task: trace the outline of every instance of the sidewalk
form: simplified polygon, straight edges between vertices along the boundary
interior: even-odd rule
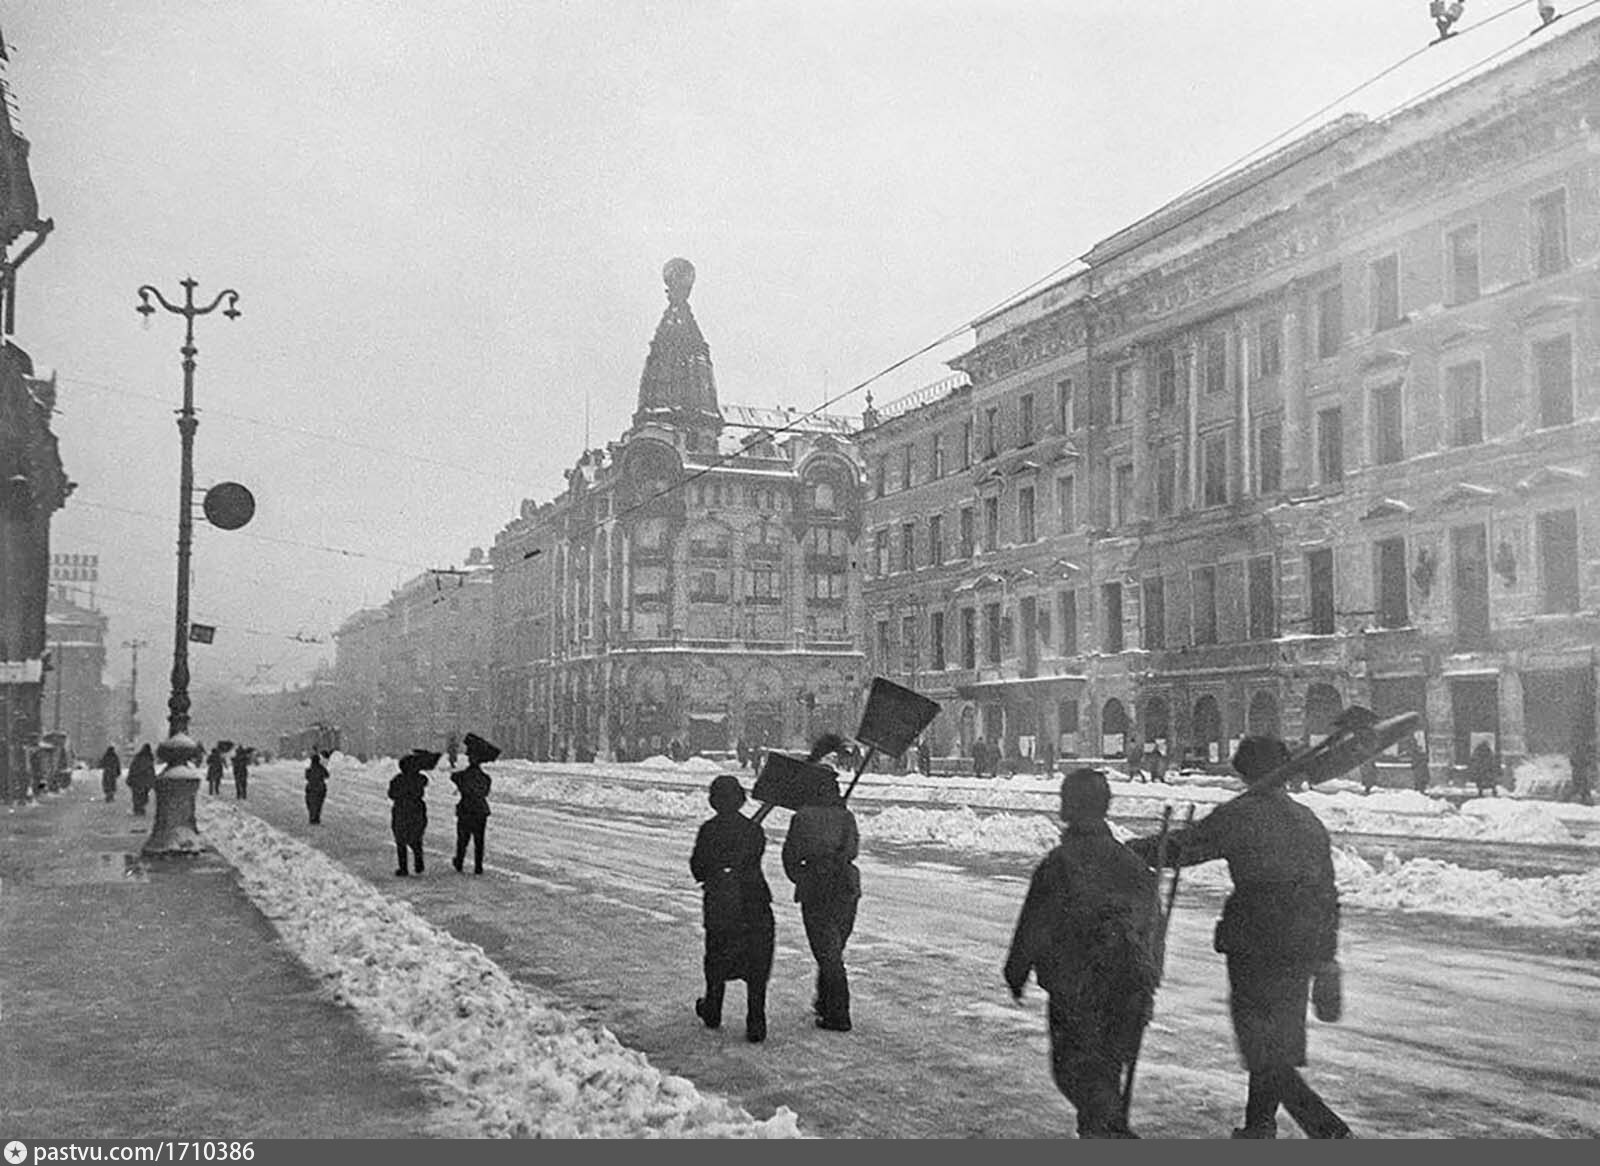
[[[153,818],[132,816],[126,790],[111,804],[80,775],[70,788],[25,806],[0,806],[0,1138],[245,1138],[428,1137],[429,1102],[422,1081],[389,1056],[348,1012],[321,998],[311,975],[283,948],[271,926],[239,887],[234,871],[216,855],[143,862],[139,854]]]

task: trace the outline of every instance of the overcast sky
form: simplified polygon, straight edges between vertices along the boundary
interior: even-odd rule
[[[42,210],[57,230],[21,272],[16,339],[61,386],[56,430],[75,493],[53,524],[53,549],[101,555],[100,607],[111,617],[111,680],[127,676],[127,638],[152,641],[140,700],[161,705],[172,637],[183,320],[162,312],[143,328],[135,291],[149,282],[176,300],[191,273],[205,302],[227,286],[239,291],[242,318],[198,321],[196,484],[238,480],[257,496],[255,522],[232,534],[197,521],[193,619],[219,626],[215,644],[190,648],[195,681],[295,683],[333,650],[332,629],[424,568],[459,564],[514,517],[521,498],[551,499],[583,448],[614,440],[630,420],[648,342],[665,303],[660,268],[679,254],[698,267],[693,307],[710,344],[722,403],[814,407],[979,315],[1424,45],[1434,35],[1425,0],[1350,0],[1320,5],[1269,0],[861,0],[636,2],[507,0],[0,0],[10,82]],[[1318,121],[1355,109],[1377,115],[1529,32],[1535,6],[1476,0],[1461,27],[1514,7],[1507,17],[1434,48]],[[872,387],[879,404],[943,376],[958,339]],[[860,391],[831,411],[860,414]]]

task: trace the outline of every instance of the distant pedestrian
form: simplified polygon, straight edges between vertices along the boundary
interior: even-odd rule
[[[732,979],[746,982],[746,1040],[756,1044],[766,1039],[766,994],[774,957],[775,931],[771,892],[761,867],[766,838],[761,825],[739,812],[747,797],[736,776],[722,773],[710,782],[709,799],[715,815],[700,826],[690,860],[690,873],[703,887],[704,958],[705,994],[694,1002],[696,1014],[707,1027],[716,1029],[721,1023],[726,983]]]
[[[305,799],[310,825],[320,824],[322,809],[327,796],[327,781],[329,772],[319,751],[313,750],[308,764],[305,770]]]
[[[735,754],[741,769],[747,768],[749,760],[749,753],[744,739],[742,736],[736,739],[735,746]]]
[[[917,754],[917,769],[924,777],[931,776],[932,760],[932,745],[924,739],[918,743]]]
[[[392,801],[391,824],[398,860],[395,874],[400,877],[408,877],[407,861],[410,854],[417,874],[422,874],[425,868],[422,845],[427,823],[425,794],[428,778],[423,771],[432,769],[442,757],[440,753],[422,749],[416,749],[398,761],[399,771],[388,784],[388,796]]]
[[[1375,759],[1369,759],[1360,766],[1361,780],[1364,795],[1370,795],[1374,787],[1378,784],[1379,778],[1378,768]]]
[[[1493,746],[1486,740],[1481,740],[1471,753],[1468,769],[1470,777],[1480,796],[1498,795],[1501,775],[1501,767]]]
[[[1143,743],[1135,739],[1128,744],[1125,755],[1127,769],[1129,780],[1133,782],[1144,782],[1150,780],[1143,770]]]
[[[1065,776],[1060,789],[1061,843],[1036,867],[1016,926],[1003,973],[1014,999],[1020,1001],[1031,972],[1050,997],[1047,1014],[1052,1074],[1059,1089],[1076,1108],[1080,1138],[1133,1138],[1122,1103],[1123,1076],[1136,1057],[1141,1033],[1149,1021],[1159,972],[1159,907],[1156,876],[1143,860],[1114,838],[1105,820],[1111,797],[1108,781],[1099,770],[1078,767]]]
[[[207,757],[207,785],[208,793],[212,795],[219,795],[224,774],[225,764],[224,758],[227,750],[223,748],[223,743],[219,743],[213,746]]]
[[[499,748],[470,731],[464,738],[468,767],[452,774],[451,779],[461,793],[456,807],[457,833],[453,866],[458,873],[463,871],[465,856],[469,840],[473,844],[474,874],[482,874],[487,819],[490,815],[488,800],[492,779],[482,770],[481,765],[494,761],[502,753]]]
[[[103,793],[106,803],[114,801],[118,784],[122,773],[120,759],[113,746],[108,746],[100,760]]]
[[[145,816],[147,804],[156,778],[156,766],[151,744],[145,743],[130,761],[126,781],[132,795],[133,815]]]
[[[970,747],[970,753],[973,766],[974,776],[980,778],[984,777],[989,760],[988,746],[984,739],[980,736],[973,741]]]
[[[1426,750],[1419,745],[1415,737],[1408,738],[1403,749],[1410,768],[1412,789],[1419,793],[1425,793],[1430,783],[1430,775],[1429,762]]]
[[[1168,759],[1159,744],[1154,744],[1148,756],[1148,770],[1152,782],[1169,783],[1168,773],[1169,769]]]
[[[1569,754],[1571,773],[1571,798],[1582,805],[1593,805],[1593,797],[1595,773],[1595,745],[1592,731],[1579,728],[1576,732]]]
[[[1040,772],[1046,776],[1053,775],[1057,758],[1057,752],[1055,744],[1047,738],[1042,743],[1039,750]]]
[[[785,875],[794,883],[808,942],[817,965],[816,992],[813,1004],[817,1027],[834,1031],[852,1030],[849,983],[842,953],[854,927],[860,893],[860,876],[854,861],[860,848],[857,822],[839,792],[835,780],[818,793],[816,800],[800,807],[792,817],[781,854]],[[815,742],[806,760],[813,763],[823,761],[848,747],[840,736],[828,732]]]
[[[235,747],[232,759],[232,772],[235,788],[236,800],[247,800],[250,755],[251,751],[250,747],[241,744]]]

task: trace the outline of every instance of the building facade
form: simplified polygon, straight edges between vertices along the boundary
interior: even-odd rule
[[[858,647],[860,580],[853,566],[861,527],[862,477],[849,419],[719,405],[708,346],[688,304],[695,269],[677,258],[664,268],[668,302],[646,359],[631,427],[604,449],[586,451],[567,475],[567,490],[543,505],[529,500],[497,536],[491,555],[494,583],[493,701],[496,741],[525,757],[638,757],[665,752],[673,742],[693,751],[718,751],[748,745],[794,746],[825,728],[853,731],[869,678]]]
[[[1595,31],[1581,30],[1377,123],[1352,115],[1139,221],[1094,247],[1078,272],[977,322],[975,347],[952,363],[964,376],[884,413],[859,439],[875,484],[866,505],[866,616],[873,667],[947,702],[933,733],[949,752],[981,736],[1009,751],[1108,756],[1157,743],[1167,755],[1220,766],[1245,732],[1274,732],[1296,742],[1320,739],[1346,705],[1422,713],[1435,772],[1462,765],[1475,742],[1488,739],[1505,761],[1560,757],[1593,734],[1600,597],[1600,132],[1587,115],[1600,97]]]

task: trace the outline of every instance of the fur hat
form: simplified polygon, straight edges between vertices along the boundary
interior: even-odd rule
[[[1103,819],[1108,811],[1111,797],[1109,784],[1104,772],[1094,768],[1080,767],[1072,770],[1063,777],[1060,788],[1061,806],[1061,817],[1067,821]]]
[[[468,732],[463,739],[462,744],[469,762],[492,762],[501,755],[501,749],[474,733]]]
[[[442,754],[438,752],[416,747],[411,753],[399,760],[401,770],[417,771],[430,770],[436,766]]]
[[[723,773],[714,778],[709,786],[709,800],[712,807],[716,812],[736,811],[746,802],[746,794],[737,777],[730,773]]]
[[[1232,767],[1249,783],[1253,783],[1268,775],[1290,759],[1291,754],[1286,744],[1278,738],[1269,736],[1247,736],[1241,742],[1231,760]]]

